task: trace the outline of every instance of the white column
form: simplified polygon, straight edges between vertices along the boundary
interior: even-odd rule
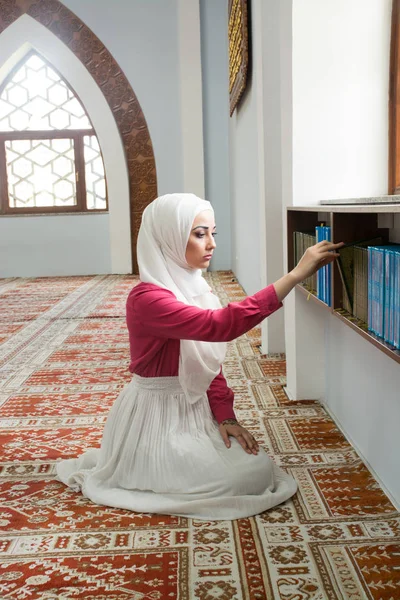
[[[286,343],[287,351],[287,391],[290,398],[295,400],[310,399],[325,400],[326,375],[326,348],[325,331],[326,325],[327,311],[316,303],[309,299],[299,290],[295,290],[286,298],[285,305]]]
[[[326,311],[315,303],[307,300],[301,292],[293,290],[284,301],[285,327],[285,344],[287,371],[287,393],[293,399],[324,399],[326,375],[325,368],[325,329]],[[293,177],[293,142],[294,138],[293,121],[293,0],[282,0],[279,4],[280,20],[279,24],[280,40],[280,72],[281,148],[282,221],[283,237],[283,259],[285,272],[287,272],[287,222],[286,207],[293,205],[294,190]]]
[[[281,208],[282,206],[281,191],[280,121],[279,56],[279,4],[272,0],[254,0],[251,5],[252,39],[252,91],[256,113],[257,131],[257,181],[259,213],[260,265],[260,281],[262,288],[283,276],[283,253]],[[262,353],[284,352],[284,318],[283,311],[279,311],[262,323]]]
[[[261,46],[263,99],[262,105],[263,117],[264,167],[263,171],[265,195],[263,203],[264,211],[263,217],[265,225],[266,283],[271,283],[283,276],[284,270],[282,214],[282,173],[281,138],[282,134],[281,95],[280,87],[282,78],[280,53],[281,35],[280,24],[282,16],[280,3],[275,0],[262,0],[261,7],[260,23],[262,28]],[[264,353],[285,352],[284,327],[284,311],[280,310],[264,322],[262,328],[262,349]]]
[[[203,116],[202,92],[200,21],[200,15],[199,0],[178,0],[179,54],[180,60],[181,114],[183,177],[183,189],[176,192],[191,192],[201,197],[205,195],[204,182]]]

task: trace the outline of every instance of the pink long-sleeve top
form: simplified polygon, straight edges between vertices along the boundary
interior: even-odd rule
[[[180,346],[180,339],[214,342],[225,342],[233,340],[259,324],[262,320],[282,306],[277,297],[275,287],[271,285],[239,302],[230,303],[223,309],[205,309],[179,302],[171,291],[152,284],[140,283],[129,294],[127,302],[127,323],[129,334],[131,360],[129,370],[143,377],[165,377],[178,375]],[[230,418],[235,418],[233,407],[234,394],[228,385],[221,371],[212,382],[207,392],[211,410],[218,423]]]

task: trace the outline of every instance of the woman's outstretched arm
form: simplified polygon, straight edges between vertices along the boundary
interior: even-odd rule
[[[151,284],[145,284],[132,290],[127,303],[127,321],[129,330],[135,330],[135,336],[152,336],[168,339],[182,339],[215,342],[231,341],[248,331],[282,306],[281,301],[297,284],[326,264],[333,261],[338,255],[333,251],[342,245],[323,241],[308,249],[294,269],[276,282],[239,302],[233,302],[224,308],[216,309],[204,309],[178,301],[171,291]]]

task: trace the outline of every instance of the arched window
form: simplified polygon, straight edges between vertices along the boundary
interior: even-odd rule
[[[0,213],[5,214],[89,212],[107,211],[107,195],[103,160],[95,132],[82,104],[71,89],[55,70],[37,53],[31,52],[13,71],[0,88],[0,192],[1,200]]]

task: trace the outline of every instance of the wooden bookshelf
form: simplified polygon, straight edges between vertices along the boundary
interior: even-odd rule
[[[309,207],[287,207],[287,216],[288,271],[295,267],[294,256],[293,233],[298,230],[306,233],[314,231],[316,226],[322,223],[331,227],[332,238],[333,242],[342,242],[349,243],[377,237],[382,237],[382,244],[389,241],[389,230],[385,227],[379,227],[382,220],[381,214],[389,214],[400,213],[400,205],[320,205]],[[297,290],[308,298],[312,303],[316,303],[331,313],[343,323],[398,363],[400,363],[400,351],[369,331],[366,325],[344,310],[343,301],[343,286],[338,267],[335,261],[332,270],[332,302],[329,306],[320,300],[302,285],[295,286]]]
[[[400,350],[398,350],[391,345],[387,343],[381,338],[375,335],[367,329],[367,325],[348,313],[335,310],[333,312],[334,316],[338,318],[348,326],[350,327],[365,339],[371,343],[380,350],[400,363]]]

